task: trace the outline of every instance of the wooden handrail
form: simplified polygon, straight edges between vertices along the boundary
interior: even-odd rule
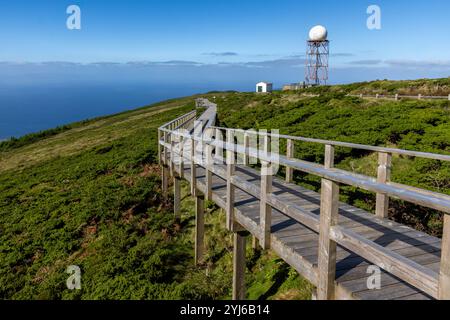
[[[390,182],[390,154],[399,154],[445,161],[450,161],[450,156],[388,148],[366,146],[348,143],[262,133],[257,133],[265,136],[264,151],[251,147],[244,138],[244,146],[235,143],[232,131],[244,130],[212,127],[216,130],[227,130],[227,141],[220,141],[174,130],[173,121],[169,128],[165,125],[159,129],[159,137],[164,136],[163,140],[159,139],[160,146],[171,151],[171,163],[175,160],[174,155],[178,154],[181,163],[187,160],[191,162],[191,170],[197,165],[204,166],[206,170],[225,180],[227,184],[227,227],[237,233],[234,215],[234,188],[238,188],[254,197],[260,201],[260,227],[254,232],[260,239],[263,248],[270,248],[271,244],[270,240],[271,210],[275,209],[314,231],[319,233],[319,252],[317,277],[318,295],[319,299],[333,299],[335,290],[334,285],[337,245],[344,247],[431,296],[440,299],[449,299],[450,273],[448,269],[450,258],[449,250],[443,250],[441,260],[441,270],[440,274],[374,242],[338,224],[339,192],[340,184],[351,185],[377,194],[377,202],[384,202],[377,207],[377,216],[385,219],[389,197],[393,197],[446,213],[445,217],[443,249],[450,247],[450,196],[401,184]],[[271,164],[277,164],[293,170],[298,170],[322,178],[321,215],[317,216],[292,203],[287,202],[272,192],[272,178],[262,174]],[[379,171],[377,179],[340,169],[334,167],[334,146],[348,147],[379,152]],[[325,165],[294,159],[292,144],[286,155],[274,154],[269,146],[271,137],[285,138],[289,141],[304,141],[325,144]],[[184,147],[174,148],[172,139],[167,140],[167,136],[173,136],[192,144],[205,144],[210,153],[214,147],[227,151],[227,164],[205,164],[196,155],[193,149],[188,157],[182,152]],[[260,159],[262,166],[260,186],[246,181],[235,174],[235,155],[243,153],[246,165],[249,158]],[[178,118],[178,123],[188,118],[189,114]],[[192,176],[192,184],[196,184],[196,177]]]
[[[171,121],[165,124],[158,128],[160,130],[166,129],[170,126],[176,123],[176,122],[191,116],[194,115],[196,115],[196,111],[194,110]]]
[[[282,155],[272,156],[274,155],[266,155],[259,150],[251,148],[246,149],[238,145],[214,141],[209,141],[203,140],[204,143],[216,147],[222,148],[228,151],[235,151],[242,154],[247,153],[248,156],[259,159],[267,162],[274,163],[291,168],[326,179],[336,182],[360,188],[367,191],[388,195],[412,203],[423,206],[450,214],[450,196],[438,193],[411,187],[399,184],[383,183],[379,183],[375,178],[357,174],[340,169],[335,168],[331,169],[327,169],[322,165],[295,159],[289,159]],[[173,133],[180,136],[184,135],[187,139],[193,137],[179,132]],[[201,138],[194,138],[196,141],[201,142]],[[165,147],[170,149],[170,144]]]
[[[375,244],[375,243],[343,227],[331,224],[329,228],[330,232],[329,239],[346,248],[367,259],[373,263],[430,295],[436,298],[438,297],[438,275],[433,271],[397,254],[390,250]],[[287,203],[274,194],[268,194],[264,204],[282,212],[291,218],[313,230],[319,233],[321,224],[318,217],[309,212],[303,210],[299,207],[293,204]],[[221,166],[214,166],[210,168],[215,175],[227,181],[228,188],[232,188],[236,187],[260,200],[261,200],[262,188],[243,180],[234,174],[230,179],[225,165]],[[264,230],[260,229],[260,237],[264,239]],[[196,158],[195,163],[201,163],[200,159]],[[234,199],[232,195],[228,200]],[[330,284],[329,279],[325,282]]]
[[[435,160],[448,161],[450,162],[450,155],[446,155],[431,153],[399,149],[395,148],[381,147],[358,144],[344,142],[310,138],[294,136],[278,134],[269,134],[274,138],[285,139],[304,142],[315,143],[325,145],[330,145],[338,147],[344,147],[354,149],[377,152],[409,156],[413,157],[422,158],[426,158]],[[215,129],[226,130],[231,130],[228,128],[218,127],[214,127]],[[246,132],[245,130],[239,129],[232,129],[235,131]],[[259,135],[261,133],[253,132]]]

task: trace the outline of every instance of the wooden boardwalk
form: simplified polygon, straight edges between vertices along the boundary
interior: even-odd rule
[[[248,234],[258,239],[263,248],[270,249],[318,288],[317,295],[319,299],[398,300],[412,300],[449,299],[448,275],[450,274],[448,237],[444,236],[444,241],[389,220],[386,216],[374,215],[344,203],[338,202],[338,193],[326,193],[328,179],[323,179],[322,195],[289,182],[291,177],[284,179],[262,175],[260,171],[245,165],[228,164],[223,162],[207,162],[195,152],[200,141],[192,135],[180,135],[182,141],[175,141],[163,133],[174,132],[181,127],[191,130],[193,126],[193,115],[187,115],[169,129],[163,129],[159,139],[162,149],[160,154],[163,167],[163,183],[167,191],[167,180],[170,173],[174,178],[175,213],[179,214],[180,180],[185,179],[191,183],[191,191],[197,200],[196,261],[200,260],[203,254],[204,221],[203,216],[204,197],[213,201],[227,212],[227,228],[235,234],[233,296],[237,300],[245,298],[244,276],[245,272],[245,240]],[[422,193],[431,200],[434,208],[450,209],[450,197],[405,186],[392,185],[402,191],[400,196],[421,198]],[[386,204],[385,193],[378,195],[377,200]],[[215,115],[215,110],[203,116],[209,119]],[[247,144],[244,149],[248,157],[252,155]],[[444,232],[450,232],[447,216]],[[387,206],[378,205],[376,210],[387,210]],[[331,181],[331,191],[338,185]],[[372,287],[378,279],[380,288]],[[364,183],[364,188],[373,188],[366,185],[373,180]],[[234,151],[238,154],[240,149],[236,147]],[[232,152],[225,146],[227,153]]]

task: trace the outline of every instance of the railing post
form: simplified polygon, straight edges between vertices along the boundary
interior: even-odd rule
[[[195,159],[196,153],[196,143],[194,135],[191,139],[191,194],[192,196],[196,196],[197,190],[197,168]]]
[[[162,186],[163,200],[166,205],[168,202],[168,186],[169,172],[167,164],[168,160],[168,153],[166,145],[168,139],[167,132],[164,132],[163,136],[164,140],[164,144],[163,148],[164,158],[162,169]]]
[[[320,216],[319,246],[318,263],[318,281],[317,296],[318,300],[333,300],[335,292],[336,258],[336,243],[330,239],[330,233],[331,227],[337,225],[338,221],[339,199],[339,185],[332,181],[326,179],[322,179],[321,201]],[[330,145],[326,145],[325,154],[325,169],[331,169],[334,165],[334,147]]]
[[[206,192],[205,197],[206,195],[206,200],[211,201],[212,199],[212,181],[213,175],[211,169],[213,165],[213,161],[212,152],[213,148],[212,147],[208,142],[205,149],[206,151],[206,163],[205,167],[206,173]]]
[[[272,207],[268,203],[268,197],[272,192],[272,167],[270,161],[261,160],[261,184],[260,207],[260,221],[261,235],[260,244],[263,249],[266,250],[270,249],[271,243]],[[266,133],[264,137],[264,155],[270,158],[270,148],[271,140],[269,134]]]
[[[395,97],[395,101],[398,101],[399,99],[399,94],[396,94]]]
[[[227,154],[226,158],[227,164],[227,175],[226,179],[227,187],[227,205],[226,203],[227,226],[228,230],[233,230],[235,222],[234,219],[235,190],[235,186],[232,184],[231,179],[235,174],[235,152],[227,149]],[[234,135],[232,130],[228,130],[226,134],[227,134],[227,144],[230,146],[234,146]]]
[[[233,236],[234,237],[233,256],[233,291],[232,300],[244,300],[246,296],[245,276],[246,266],[245,262],[246,252],[246,241],[247,233],[243,232],[235,232]]]
[[[392,155],[387,153],[379,153],[379,161],[377,183],[386,183],[390,181],[391,174],[392,160]],[[388,218],[389,202],[389,196],[385,194],[379,194],[379,192],[376,196],[376,216],[379,218]]]
[[[250,162],[249,159],[248,150],[249,152],[249,144],[250,140],[249,138],[249,134],[246,132],[244,135],[244,148],[245,152],[243,156],[243,158],[244,166],[248,166]]]
[[[179,141],[179,152],[180,150],[179,161],[180,159],[179,167],[180,175],[179,173],[180,178],[184,178],[184,139],[180,134]]]
[[[418,96],[418,100],[421,100],[422,98],[422,94],[419,94]]]
[[[158,129],[158,162],[160,166],[162,163],[162,157],[161,144],[161,140],[162,136],[161,131],[162,130]]]
[[[288,139],[287,142],[287,158],[289,159],[293,159],[295,150],[294,142],[292,139]],[[286,182],[288,183],[292,183],[293,181],[293,168],[287,167],[286,168]]]
[[[444,225],[442,242],[441,253],[441,257],[439,279],[439,294],[438,298],[441,300],[450,300],[450,215],[444,213]]]
[[[204,196],[199,194],[196,198],[196,218],[195,241],[195,265],[199,265],[204,255],[204,211],[205,207],[204,200]]]
[[[175,175],[174,165],[175,159],[174,148],[175,140],[174,142],[173,132],[171,132],[170,137],[170,172],[172,177],[176,176]]]

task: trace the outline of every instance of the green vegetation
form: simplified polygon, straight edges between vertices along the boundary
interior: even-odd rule
[[[197,268],[193,266],[194,212],[193,201],[184,187],[183,216],[180,225],[174,222],[172,208],[163,206],[160,191],[160,170],[157,164],[157,127],[194,109],[194,97],[174,100],[129,112],[70,125],[0,143],[0,299],[226,299],[231,297],[232,236],[223,228],[225,217],[216,207],[210,205],[206,215],[208,252],[203,265]],[[295,273],[269,255],[254,252],[249,248],[248,284],[252,298],[309,298],[311,288]],[[69,265],[79,265],[82,271],[82,291],[71,291],[66,288],[66,281],[69,275],[65,272]]]
[[[449,101],[408,100],[400,101],[365,99],[349,97],[339,89],[345,85],[335,87],[319,87],[310,89],[322,95],[315,97],[307,96],[304,91],[294,92],[276,92],[270,95],[244,94],[231,95],[219,98],[219,119],[222,126],[249,129],[278,129],[283,134],[380,146],[387,146],[413,150],[446,154],[450,154],[450,116]],[[393,181],[450,194],[450,163],[430,160],[396,156],[393,160]],[[440,235],[442,231],[442,216],[436,212],[397,201],[392,201],[391,215],[396,220],[435,235]],[[364,151],[341,148],[337,148],[336,153],[337,165],[342,168],[371,176],[376,176],[377,159],[374,155]],[[350,187],[344,187],[342,199],[366,210],[375,211],[375,195]],[[296,143],[296,158],[323,164],[324,149],[323,145],[307,143]],[[298,183],[314,190],[320,190],[320,180],[313,176],[297,173],[296,179]],[[361,89],[367,90],[362,84],[356,84]],[[281,141],[281,148],[285,148],[285,141]],[[373,87],[376,83],[370,83],[369,88]],[[391,85],[401,86],[402,82]]]
[[[355,83],[346,85],[326,86],[311,88],[301,91],[311,93],[335,93],[358,94],[376,95],[374,94],[391,95],[399,94],[402,95],[416,95],[421,94],[427,96],[448,96],[450,93],[450,78],[443,78],[441,79],[423,79],[415,80],[393,81],[386,80],[378,81]]]

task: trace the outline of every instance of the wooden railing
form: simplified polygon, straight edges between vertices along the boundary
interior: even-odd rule
[[[196,188],[196,178],[195,169],[197,165],[204,166],[206,170],[225,180],[227,187],[226,209],[227,215],[227,228],[236,232],[236,223],[234,215],[235,202],[234,197],[236,187],[260,200],[260,222],[259,229],[255,231],[263,248],[267,249],[271,248],[271,209],[276,209],[319,234],[319,248],[318,271],[316,284],[318,299],[332,299],[335,291],[336,249],[338,245],[344,247],[420,290],[437,299],[450,299],[450,196],[406,185],[390,182],[391,160],[393,154],[397,154],[443,161],[450,161],[450,156],[404,150],[306,138],[266,133],[256,133],[263,142],[262,148],[255,148],[249,145],[248,133],[241,130],[215,127],[215,139],[200,137],[163,127],[160,130],[160,144],[165,155],[170,151],[172,160],[175,152],[182,159],[191,163],[191,187]],[[377,194],[376,216],[381,219],[387,218],[389,201],[390,197],[440,211],[444,213],[444,226],[440,274],[434,271],[381,246],[346,228],[339,225],[338,219],[340,184],[353,186]],[[294,170],[318,176],[322,179],[320,214],[320,218],[304,210],[292,203],[287,203],[272,193],[272,174],[268,174],[272,165],[286,166],[286,180],[291,183]],[[339,169],[334,166],[334,153],[337,146],[377,152],[379,156],[378,178],[374,178]],[[295,141],[318,143],[325,146],[324,165],[304,161],[294,158]],[[236,160],[237,155],[244,156],[244,164],[248,163],[249,158],[258,159],[261,165],[261,178],[260,186],[244,180],[235,174]],[[204,161],[196,155],[196,144],[201,144],[201,149],[209,152],[205,159],[210,159],[214,150],[226,150],[226,166],[210,161]],[[287,155],[275,153],[270,149],[271,139],[287,139]],[[175,150],[172,143],[166,139],[170,135],[178,137],[180,141],[191,144],[191,154],[187,159],[181,146]],[[235,143],[234,135],[238,132],[245,133],[243,145]],[[212,192],[211,182],[207,182],[206,193]],[[226,141],[217,138],[226,135]],[[165,165],[171,165],[165,156]]]
[[[403,95],[397,94],[393,95],[377,94],[373,95],[355,94],[347,95],[353,97],[365,98],[386,99],[391,99],[395,100],[406,99],[428,100],[449,100],[450,102],[450,94],[447,96],[432,96],[419,94],[417,95]]]
[[[196,119],[197,112],[194,110],[162,126],[158,130],[158,156],[159,164],[162,165],[162,181],[163,197],[166,204],[168,200],[168,191],[169,178],[169,174],[173,175],[174,171],[173,162],[173,158],[169,161],[168,157],[169,153],[162,149],[161,141],[163,141],[167,144],[170,144],[170,150],[173,150],[174,146],[176,142],[173,138],[173,132],[180,129],[185,129],[189,128]],[[175,208],[175,213],[178,214],[181,208]],[[179,184],[179,180],[175,180],[173,184]],[[170,154],[172,158],[174,156],[172,151]],[[180,195],[176,193],[175,197],[180,197]]]

